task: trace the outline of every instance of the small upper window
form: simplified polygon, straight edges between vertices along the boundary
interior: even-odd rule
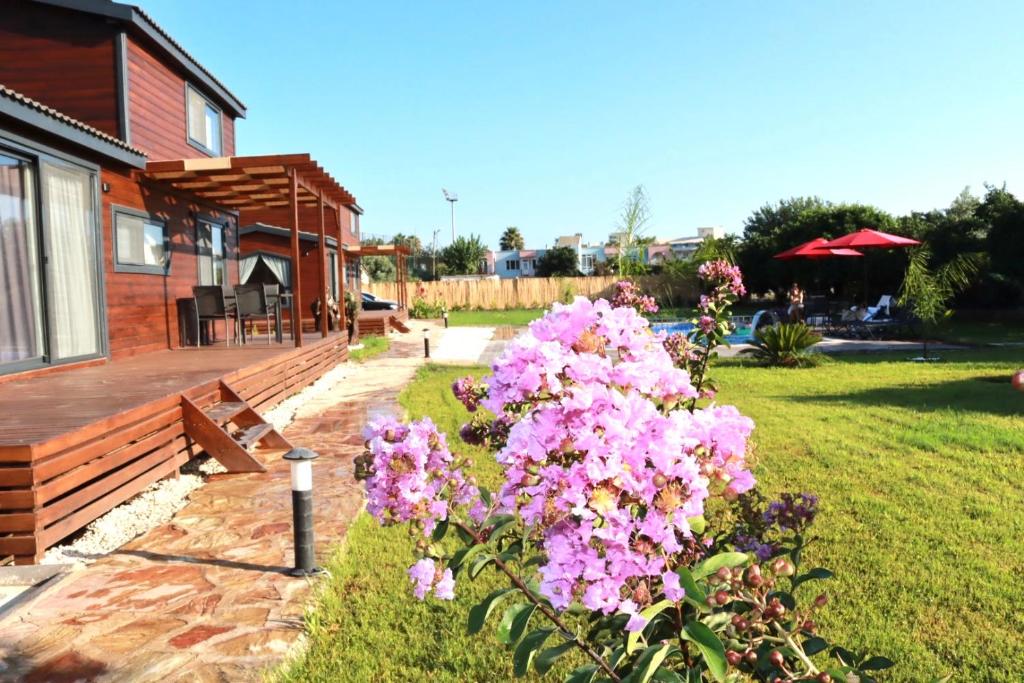
[[[166,274],[168,262],[168,238],[166,222],[152,219],[146,214],[115,209],[114,214],[115,271],[161,274]]]
[[[506,263],[506,269],[509,271],[515,271],[520,269],[520,264],[519,260],[513,259],[509,259]]]
[[[221,118],[220,110],[214,106],[210,102],[191,86],[186,86],[188,141],[193,145],[215,156],[220,156],[222,149]]]

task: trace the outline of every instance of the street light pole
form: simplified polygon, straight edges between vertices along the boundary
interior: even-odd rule
[[[432,274],[433,280],[437,281],[437,272],[436,268],[437,254],[437,237],[441,229],[435,229],[433,233],[432,253],[433,265],[432,270]]]
[[[451,205],[451,220],[452,242],[454,243],[456,237],[454,215],[454,208],[455,204],[458,200],[458,196],[454,193],[450,193],[444,188],[442,188],[443,194],[445,198]]]

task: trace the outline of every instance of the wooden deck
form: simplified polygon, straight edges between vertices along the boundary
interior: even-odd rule
[[[174,473],[200,450],[186,432],[182,417],[184,399],[201,408],[217,402],[223,383],[258,412],[266,409],[309,384],[347,357],[347,344],[342,334],[328,336],[306,335],[304,347],[259,343],[232,347],[219,346],[156,352],[104,364],[0,384],[0,537],[0,561],[12,558],[20,564],[37,560],[46,549],[157,480]]]

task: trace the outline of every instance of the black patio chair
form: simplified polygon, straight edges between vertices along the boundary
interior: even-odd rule
[[[212,286],[193,286],[195,305],[197,329],[196,342],[198,348],[202,342],[202,323],[207,321],[215,322],[223,319],[225,326],[225,337],[229,346],[232,336],[229,325],[235,314],[235,309],[226,293],[225,288],[219,285]],[[215,325],[211,333],[215,340]]]
[[[281,316],[282,312],[281,288],[279,284],[265,284],[264,289],[267,300],[267,306],[271,314],[274,318],[275,334],[276,342],[283,343],[283,332]]]
[[[265,285],[261,283],[252,283],[243,285],[239,285],[234,288],[237,311],[237,317],[241,328],[242,344],[247,343],[246,330],[246,323],[251,320],[265,320],[267,327],[268,346],[273,341],[270,329],[271,310],[269,306]]]

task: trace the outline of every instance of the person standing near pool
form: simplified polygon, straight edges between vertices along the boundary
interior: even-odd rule
[[[791,287],[788,294],[790,304],[788,311],[789,317],[791,322],[799,322],[803,319],[804,299],[804,291],[799,287],[798,283],[794,282]]]

